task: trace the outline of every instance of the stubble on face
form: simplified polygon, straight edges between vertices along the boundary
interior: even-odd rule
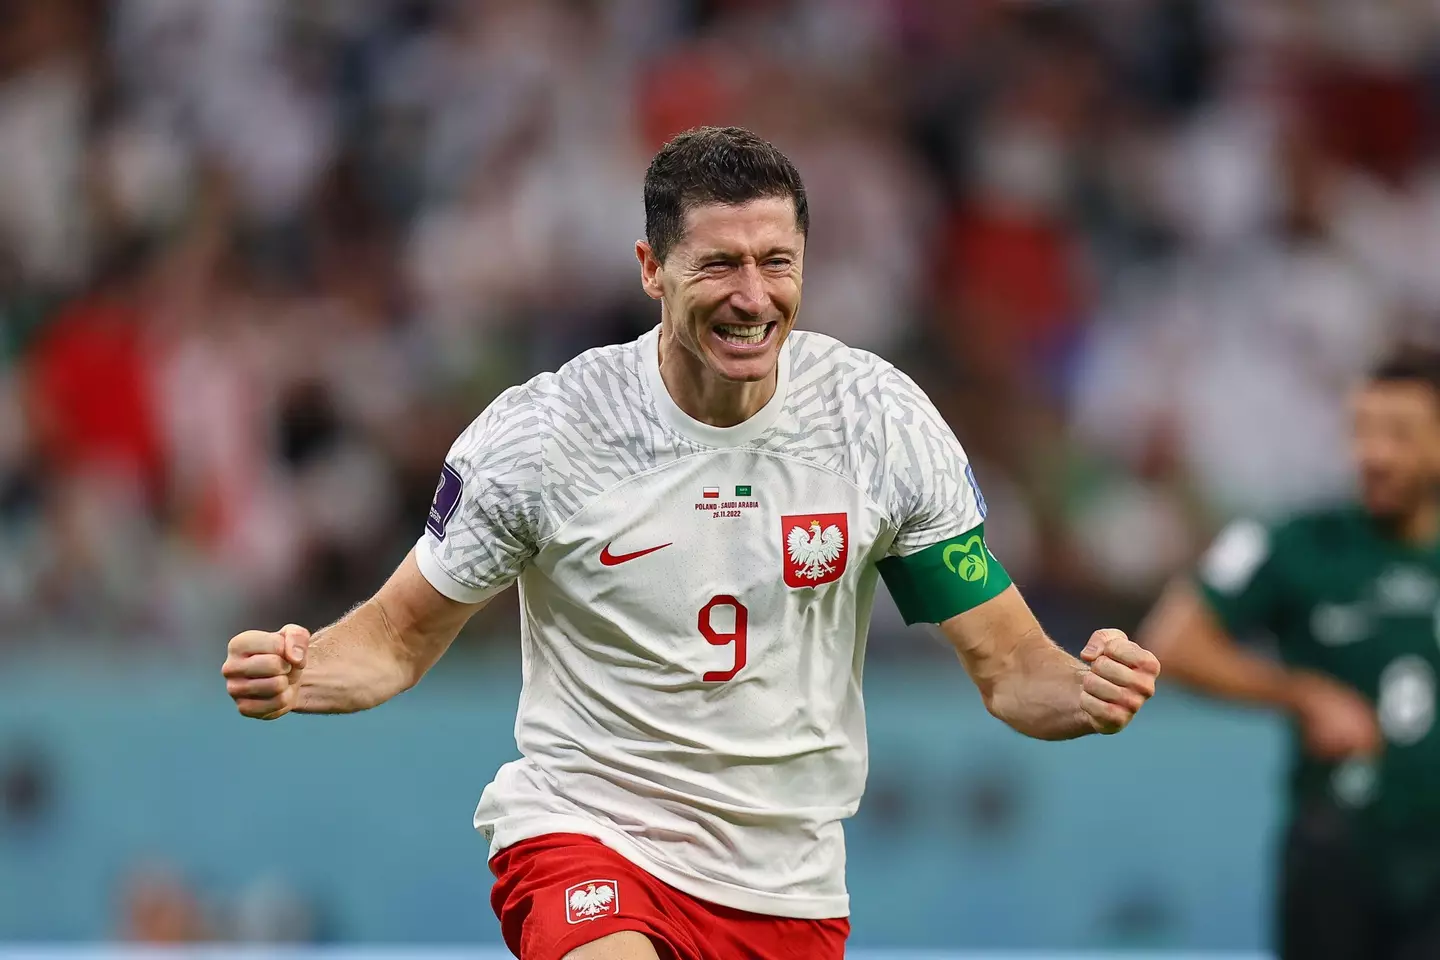
[[[645,289],[662,300],[661,370],[667,387],[680,407],[697,420],[719,426],[735,425],[755,414],[773,395],[780,349],[794,327],[801,299],[804,240],[796,224],[793,202],[788,198],[763,198],[740,205],[706,204],[687,212],[685,235],[669,252],[663,265],[654,265]]]

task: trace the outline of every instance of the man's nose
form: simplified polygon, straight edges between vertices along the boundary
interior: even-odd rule
[[[736,274],[736,285],[730,296],[730,303],[733,308],[747,316],[758,317],[763,313],[767,299],[762,278],[758,265],[753,263],[742,263]]]

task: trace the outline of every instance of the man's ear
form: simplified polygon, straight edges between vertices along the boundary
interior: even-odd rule
[[[639,239],[636,243],[635,252],[640,266],[642,286],[648,296],[657,300],[662,299],[663,291],[660,275],[662,264],[647,241]]]

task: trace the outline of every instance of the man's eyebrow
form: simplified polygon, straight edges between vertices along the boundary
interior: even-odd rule
[[[715,261],[734,262],[743,259],[744,255],[715,249],[695,252],[694,259],[698,262]],[[795,247],[783,245],[777,245],[765,250],[756,257],[757,261],[763,261],[778,255],[785,255],[793,258],[799,254]]]

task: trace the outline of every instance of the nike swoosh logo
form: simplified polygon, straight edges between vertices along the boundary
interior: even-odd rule
[[[611,554],[609,543],[603,548],[599,558],[602,565],[607,566],[615,566],[655,552],[673,544],[668,543],[626,554]]]

